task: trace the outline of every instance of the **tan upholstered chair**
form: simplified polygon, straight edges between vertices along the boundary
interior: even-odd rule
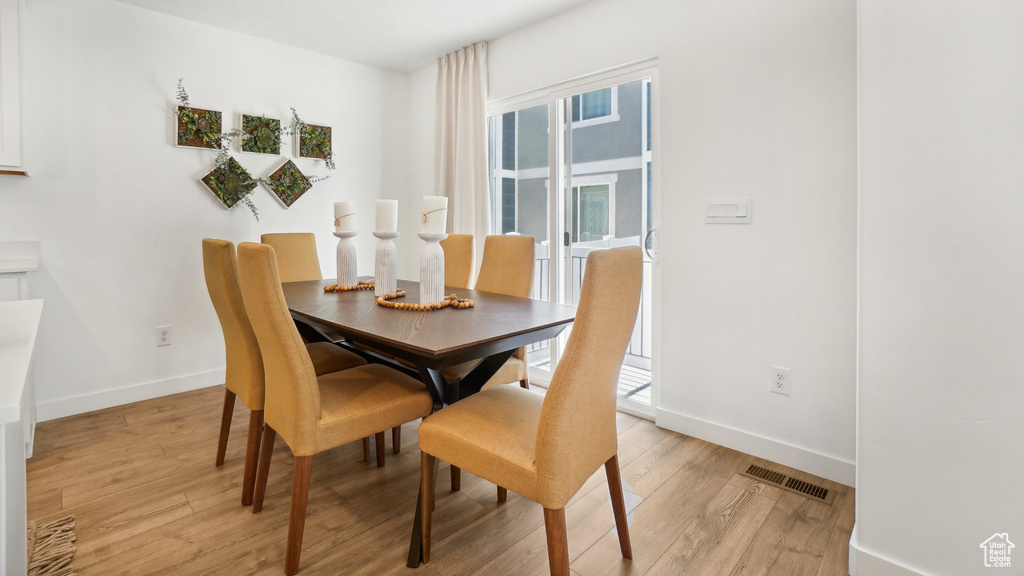
[[[485,238],[484,252],[480,269],[475,286],[476,290],[526,298],[530,297],[532,289],[534,262],[534,238],[529,236],[509,235],[490,235]],[[484,388],[518,381],[523,388],[529,388],[525,348],[519,348],[513,355],[486,384]],[[443,375],[449,379],[460,379],[480,362],[474,361],[456,365],[443,370]],[[446,257],[446,279],[447,277],[447,255]]]
[[[244,470],[242,504],[247,505],[252,503],[260,435],[263,424],[264,404],[264,371],[262,357],[244,306],[239,285],[235,249],[232,243],[224,240],[204,239],[202,244],[205,276],[210,297],[220,321],[225,341],[226,358],[225,395],[216,460],[217,467],[224,462],[235,398],[239,396],[250,411],[250,418]],[[333,372],[365,364],[362,358],[329,343],[306,344],[306,351],[318,374]]]
[[[469,288],[474,262],[474,236],[470,234],[450,234],[446,239],[439,242],[444,252],[445,270],[445,285],[458,288]]]
[[[315,235],[311,233],[270,233],[261,235],[261,243],[273,246],[278,262],[281,282],[293,282],[319,280],[323,279],[316,247]],[[324,336],[300,321],[296,321],[305,341],[313,341]],[[375,435],[375,443],[378,466],[384,466],[384,437],[382,432]],[[397,427],[392,430],[393,453],[399,454],[401,445],[401,428]],[[364,460],[369,460],[369,438],[363,440]],[[323,342],[332,346],[325,338]]]
[[[261,235],[261,243],[273,246],[278,259],[280,270],[280,277],[282,282],[292,282],[316,280],[322,280],[322,273],[317,253],[315,235],[311,233],[274,233]]]
[[[576,319],[563,356],[556,369],[545,396],[512,386],[499,386],[483,391],[427,417],[418,428],[421,451],[421,509],[424,562],[428,561],[433,490],[434,458],[439,458],[536,501],[543,505],[551,575],[564,576],[570,575],[564,507],[593,472],[603,464],[606,471],[622,556],[632,558],[617,457],[616,411],[616,388],[620,368],[635,321],[641,292],[642,258],[639,246],[591,252],[588,258]]]
[[[313,455],[366,436],[429,415],[432,409],[432,398],[423,383],[381,365],[366,365],[339,372],[317,376],[289,314],[281,287],[273,248],[265,244],[243,243],[238,248],[239,268],[243,296],[262,355],[266,374],[266,399],[265,422],[253,509],[256,513],[262,508],[275,436],[280,434],[294,454],[294,471],[285,572],[290,575],[298,571]]]
[[[529,236],[511,235],[490,235],[485,238],[484,251],[480,269],[475,286],[477,290],[525,298],[531,296],[534,264],[534,238]],[[484,389],[497,385],[518,382],[522,388],[529,389],[528,370],[525,347],[520,347],[484,385]],[[442,370],[442,375],[449,380],[459,380],[479,364],[479,360],[455,365]],[[451,466],[450,473],[452,490],[459,490],[462,481],[458,466]],[[498,486],[498,501],[504,501],[506,493],[505,489]]]

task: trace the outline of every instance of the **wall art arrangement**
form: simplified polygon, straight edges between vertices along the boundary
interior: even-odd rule
[[[241,119],[241,131],[246,137],[241,138],[240,149],[245,152],[279,155],[281,146],[281,124],[280,120],[262,116],[248,115],[242,114]]]
[[[316,183],[325,180],[327,176],[306,176],[290,159],[264,178],[254,178],[231,154],[231,143],[237,138],[240,152],[281,155],[281,136],[291,137],[295,144],[296,157],[323,159],[328,170],[333,170],[335,166],[331,144],[331,127],[305,123],[292,107],[292,126],[284,127],[279,119],[269,118],[264,115],[240,115],[240,128],[224,132],[221,112],[192,107],[187,91],[183,88],[183,79],[179,79],[177,86],[176,131],[176,146],[218,150],[214,168],[200,180],[228,209],[240,203],[246,206],[258,221],[259,213],[250,195],[259,184],[263,184],[287,209]]]

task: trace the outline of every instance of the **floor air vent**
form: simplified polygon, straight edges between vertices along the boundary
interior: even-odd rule
[[[835,492],[823,487],[790,477],[775,471],[763,468],[752,464],[743,474],[749,477],[757,479],[795,493],[800,494],[829,505],[833,504],[836,496]]]

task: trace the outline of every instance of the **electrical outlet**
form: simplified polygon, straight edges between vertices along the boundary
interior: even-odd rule
[[[157,339],[156,346],[168,346],[172,344],[172,328],[169,326],[160,326],[156,327],[156,333]]]
[[[772,379],[770,385],[770,390],[775,393],[788,396],[791,394],[792,378],[790,369],[772,365]]]

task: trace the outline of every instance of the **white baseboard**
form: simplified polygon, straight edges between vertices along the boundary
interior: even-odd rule
[[[224,381],[225,369],[220,369],[207,372],[127,386],[122,388],[104,390],[82,395],[41,402],[36,404],[37,421],[41,422],[116,406],[222,384]]]
[[[865,549],[859,545],[856,526],[855,524],[849,547],[849,576],[927,576],[924,572],[916,570],[887,557],[877,554]]]
[[[655,412],[655,421],[658,426],[775,462],[849,486],[854,486],[856,466],[854,462],[823,454],[749,432],[663,409],[659,407]]]

